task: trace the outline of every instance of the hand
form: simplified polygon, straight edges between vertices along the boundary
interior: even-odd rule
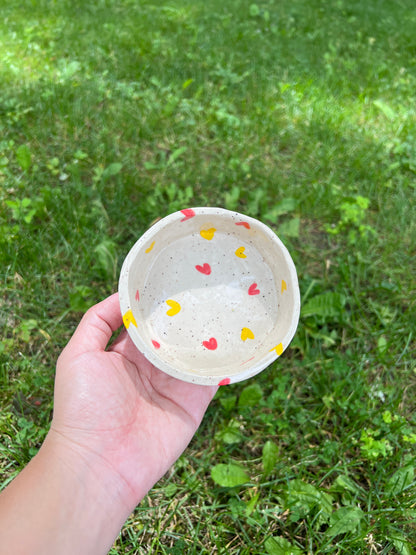
[[[124,502],[132,509],[153,485],[169,468],[185,449],[198,427],[208,405],[216,391],[216,387],[194,385],[174,379],[156,368],[136,349],[125,329],[109,349],[105,350],[113,332],[123,324],[117,293],[91,308],[86,314],[58,360],[55,384],[55,406],[50,435],[57,437],[102,471],[110,473],[124,497]]]
[[[51,428],[39,452],[0,495],[0,543],[2,552],[26,555],[30,553],[91,555],[107,553],[129,514],[152,486],[168,469],[187,446],[198,426],[208,405],[216,391],[216,387],[199,386],[179,381],[159,371],[140,354],[124,330],[115,342],[106,350],[111,335],[122,323],[117,293],[90,309],[86,314],[58,360],[55,384],[54,413]]]

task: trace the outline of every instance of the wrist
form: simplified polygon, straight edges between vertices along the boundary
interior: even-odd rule
[[[0,497],[0,538],[1,552],[23,555],[30,553],[57,554],[66,555],[103,554],[109,551],[132,508],[127,501],[126,489],[117,477],[96,459],[51,430],[39,452],[2,493]]]
[[[77,485],[86,499],[93,499],[97,505],[105,506],[110,505],[115,508],[121,513],[126,513],[125,519],[141,499],[137,499],[129,485],[100,450],[95,448],[94,443],[86,447],[56,430],[52,426],[39,452],[38,456],[60,467],[67,478],[73,485]]]
[[[41,487],[45,502],[50,504],[49,509],[53,514],[56,535],[53,530],[50,540],[56,539],[58,553],[107,553],[135,505],[131,501],[131,495],[128,487],[100,458],[78,446],[51,429],[33,463],[37,467],[42,485]]]

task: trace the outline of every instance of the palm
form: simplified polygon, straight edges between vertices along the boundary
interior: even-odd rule
[[[140,354],[124,331],[121,336],[107,352],[93,344],[91,350],[84,347],[87,343],[86,337],[74,357],[64,352],[57,369],[53,428],[81,447],[99,454],[119,475],[129,486],[133,492],[138,491],[142,478],[138,465],[145,460],[150,481],[155,482],[161,477],[186,447],[196,430],[211,399],[215,392],[215,388],[190,384],[175,379],[159,371]]]

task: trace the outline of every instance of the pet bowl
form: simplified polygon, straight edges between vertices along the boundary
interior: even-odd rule
[[[250,217],[220,208],[199,207],[186,209],[172,214],[157,222],[135,243],[123,263],[119,283],[119,299],[124,323],[133,342],[149,361],[165,373],[188,382],[206,385],[223,385],[247,379],[269,366],[288,346],[297,328],[300,309],[300,299],[296,269],[287,249],[273,231],[264,224]]]

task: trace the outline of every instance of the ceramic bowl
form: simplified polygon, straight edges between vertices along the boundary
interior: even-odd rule
[[[123,263],[119,283],[119,299],[124,323],[133,342],[149,361],[161,370],[176,378],[203,385],[223,385],[247,379],[265,369],[287,348],[297,328],[300,309],[300,299],[296,269],[288,251],[276,234],[262,222],[247,216],[220,208],[201,207],[185,209],[165,217],[152,226],[134,245]]]

